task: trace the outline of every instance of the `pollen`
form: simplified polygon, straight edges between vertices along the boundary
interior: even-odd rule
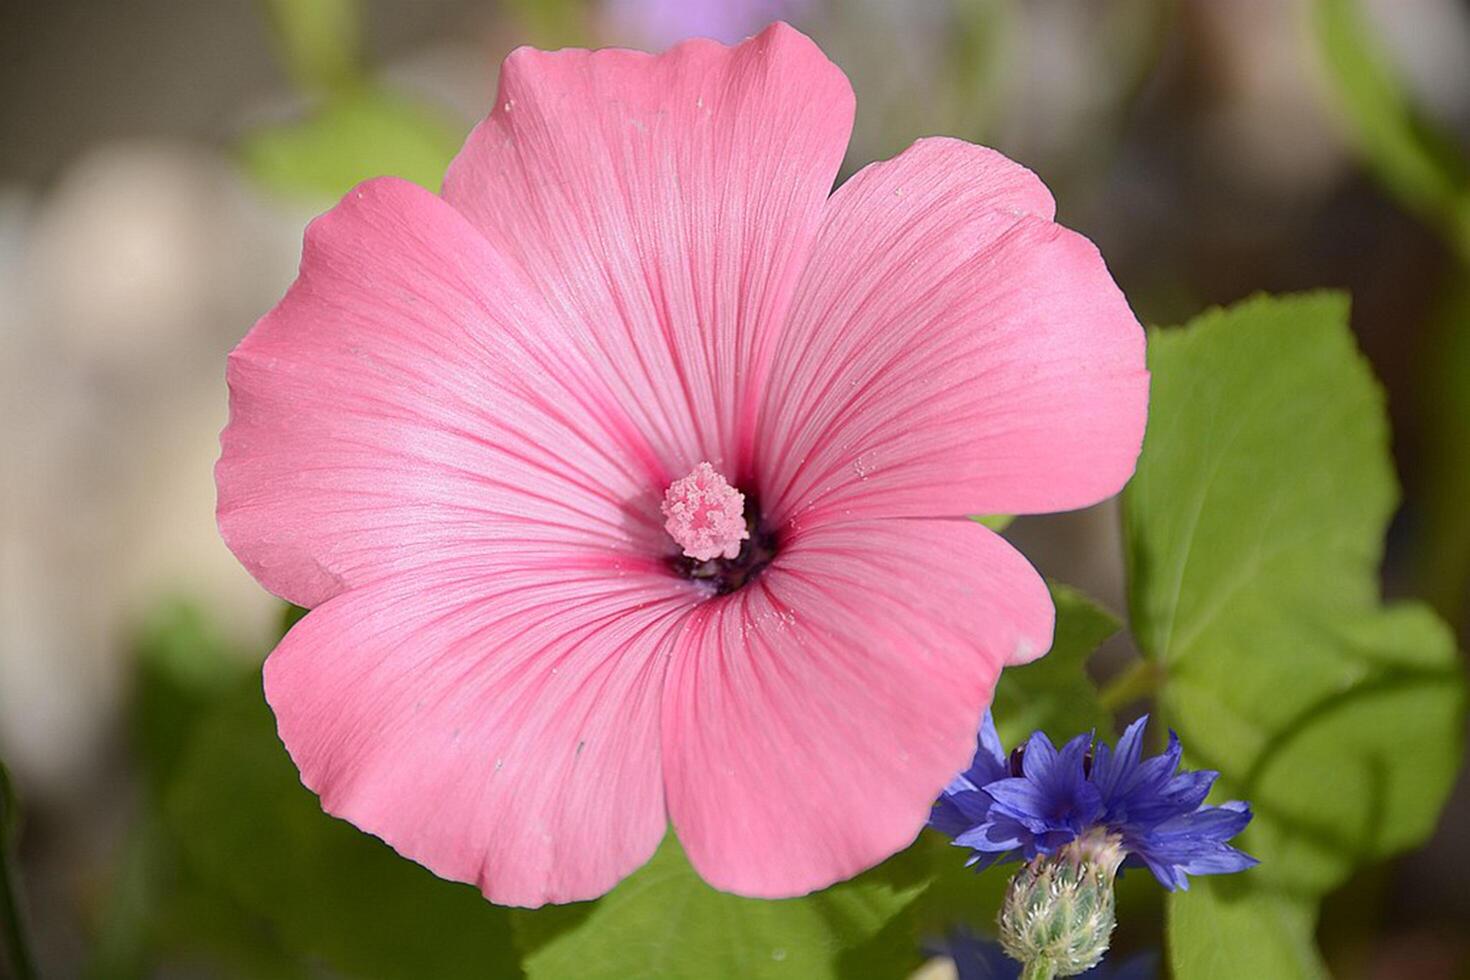
[[[700,462],[690,474],[674,482],[665,493],[661,509],[666,519],[664,527],[686,556],[702,562],[717,558],[734,559],[739,555],[742,542],[751,537],[744,514],[746,498],[707,462]]]

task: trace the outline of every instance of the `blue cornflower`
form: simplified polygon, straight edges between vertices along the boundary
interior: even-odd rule
[[[1209,807],[1202,803],[1219,774],[1209,771],[1177,771],[1183,749],[1172,731],[1167,750],[1160,756],[1141,759],[1146,716],[1129,726],[1114,750],[1085,733],[1067,742],[1059,751],[1041,731],[1008,758],[987,712],[971,767],[952,781],[935,806],[930,824],[974,852],[967,863],[984,866],[1002,860],[1050,855],[1072,842],[1086,838],[1110,841],[1126,855],[1125,865],[1145,865],[1167,889],[1188,889],[1188,875],[1230,873],[1254,866],[1257,860],[1225,843],[1246,827],[1252,816],[1249,805],[1237,801]]]

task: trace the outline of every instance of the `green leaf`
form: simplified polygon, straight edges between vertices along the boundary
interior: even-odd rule
[[[1112,734],[1112,716],[1100,704],[1097,692],[1086,671],[1087,660],[1101,643],[1116,633],[1120,625],[1117,618],[1068,585],[1049,584],[1057,612],[1054,643],[1047,656],[1027,665],[1002,671],[992,708],[1003,743],[1009,746],[1018,743],[1034,731],[1043,730],[1055,741],[1062,741],[1093,728],[1102,738]]]
[[[1470,169],[1451,137],[1416,110],[1372,37],[1357,0],[1318,0],[1315,11],[1318,43],[1329,76],[1362,154],[1379,179],[1408,207],[1442,229],[1465,259],[1470,261]]]
[[[1015,518],[1013,515],[987,515],[983,516],[973,516],[971,519],[998,533],[1002,532],[1011,525]]]
[[[304,788],[275,734],[273,719],[254,683],[200,724],[168,802],[167,817],[195,872],[268,923],[285,944],[302,954],[321,959],[345,975],[366,978],[514,977],[519,975],[506,911],[485,901],[474,888],[438,879],[427,870],[394,854],[386,845],[323,813],[316,798]]]
[[[1381,540],[1396,499],[1382,396],[1347,327],[1347,300],[1327,293],[1260,299],[1204,314],[1183,330],[1155,332],[1150,338],[1151,422],[1136,476],[1124,495],[1132,618],[1139,645],[1162,672],[1158,709],[1181,736],[1192,764],[1221,770],[1220,794],[1252,801],[1257,817],[1241,841],[1263,864],[1243,877],[1256,902],[1281,902],[1311,910],[1321,894],[1341,883],[1355,866],[1409,848],[1430,833],[1458,768],[1465,710],[1464,680],[1451,636],[1435,616],[1420,604],[1380,605],[1377,586]],[[1261,950],[1201,950],[1218,939],[1206,929],[1172,937],[1178,976],[1245,976],[1245,965],[1186,974],[1181,950],[1192,949],[1188,963],[1234,963]]]
[[[650,861],[598,902],[514,913],[517,936],[526,952],[523,965],[530,980],[639,977],[690,978],[836,977],[853,975],[902,977],[917,963],[917,946],[901,927],[900,914],[922,890],[926,880],[922,868],[904,854],[857,878],[806,897],[771,901],[741,898],[714,890],[698,877],[671,833]],[[898,936],[888,940],[890,926]]]
[[[336,200],[364,179],[384,175],[403,177],[432,190],[438,188],[447,167],[463,140],[463,131],[426,106],[377,90],[366,90],[326,103],[315,115],[299,122],[256,132],[248,136],[241,147],[247,171],[267,186],[282,193],[325,200]]]
[[[1239,877],[1201,878],[1189,891],[1171,895],[1167,913],[1170,958],[1175,977],[1222,977],[1303,978],[1323,980],[1329,976],[1314,943],[1315,910],[1310,903],[1261,892]]]

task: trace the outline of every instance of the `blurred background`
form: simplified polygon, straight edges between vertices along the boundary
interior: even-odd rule
[[[18,864],[43,976],[436,976],[434,950],[402,951],[424,937],[398,936],[390,949],[353,932],[390,904],[440,930],[462,925],[503,941],[503,923],[437,897],[416,870],[317,813],[270,741],[255,673],[288,614],[235,564],[214,531],[212,467],[225,414],[224,355],[293,279],[304,224],[360,178],[390,172],[436,187],[446,162],[493,99],[497,63],[517,44],[661,47],[691,33],[736,40],[778,15],[806,30],[851,76],[859,103],[845,174],[926,134],[952,134],[994,146],[1038,172],[1057,195],[1060,220],[1096,240],[1142,321],[1163,326],[1261,290],[1350,289],[1358,340],[1387,389],[1404,504],[1390,537],[1384,591],[1428,598],[1467,640],[1470,526],[1470,5],[1460,0],[772,0],[15,0],[0,7],[0,752],[22,805]],[[1470,977],[1470,783],[1463,779],[1437,836],[1424,851],[1356,878],[1327,904],[1321,940],[1341,977]],[[1019,520],[1008,532],[1046,573],[1124,611],[1116,512],[1107,505],[1077,514]],[[362,895],[362,885],[396,875],[393,894]]]

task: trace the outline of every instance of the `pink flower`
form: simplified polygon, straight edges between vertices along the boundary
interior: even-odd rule
[[[265,689],[287,749],[324,806],[446,878],[476,882],[492,901],[530,906],[599,896],[651,855],[671,820],[693,865],[713,886],[752,896],[795,896],[863,870],[911,842],[947,781],[970,761],[975,733],[1000,670],[1048,649],[1054,614],[1042,579],[1003,539],[960,515],[1078,508],[1114,494],[1132,473],[1147,410],[1143,334],[1092,244],[1052,222],[1053,202],[1038,178],[995,152],[952,139],[929,139],[860,172],[829,197],[853,120],[853,96],[843,74],[804,36],[780,23],[735,48],[694,40],[657,57],[630,51],[516,51],[505,61],[496,109],[470,136],[437,196],[396,178],[367,181],[308,229],[299,280],[230,356],[231,415],[217,472],[221,532],[264,587],[312,610],[265,664]]]

